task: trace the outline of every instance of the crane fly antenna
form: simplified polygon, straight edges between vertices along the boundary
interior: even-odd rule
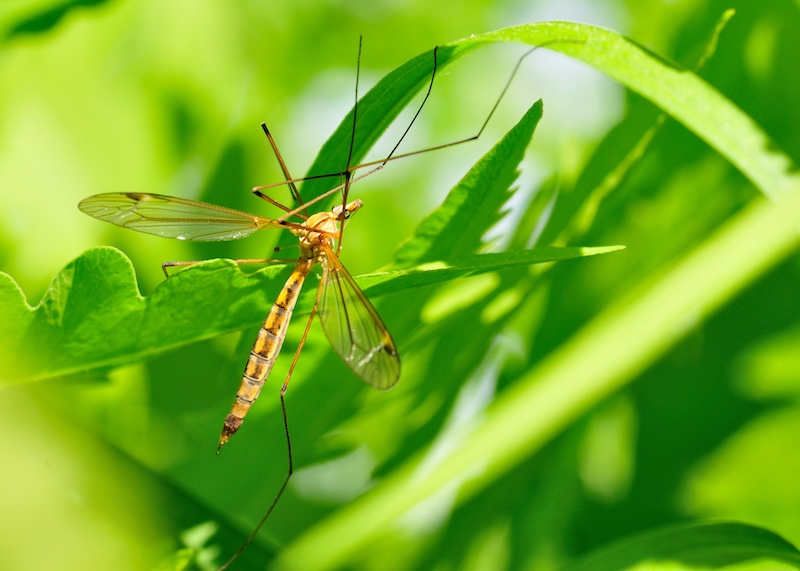
[[[358,93],[360,74],[360,67],[362,51],[363,36],[359,36],[355,85],[354,94],[353,119],[347,160],[344,175],[345,179],[343,184],[341,210],[341,219],[339,223],[339,235],[336,246],[336,255],[340,253],[343,241],[343,234],[345,226],[345,220],[348,214],[347,207],[347,201],[353,172],[351,169],[351,165],[355,141],[355,137],[357,121],[358,101]]]
[[[356,78],[355,82],[353,116],[353,126],[351,132],[348,155],[345,172],[346,173],[350,172],[355,139],[355,134],[357,121],[358,99],[358,94],[360,74],[360,67],[362,52],[362,45],[363,37],[359,35],[359,41],[357,59]],[[346,204],[348,186],[345,186],[344,201]]]
[[[432,91],[434,81],[437,69],[437,53],[440,46],[436,46],[433,51],[433,67],[429,84],[425,95],[419,107],[400,138],[386,158],[381,162],[381,167],[391,160],[394,154],[410,130],[421,113],[423,108],[427,101]],[[374,169],[373,172],[380,169]]]

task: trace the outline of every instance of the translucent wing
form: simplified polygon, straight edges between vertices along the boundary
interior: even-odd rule
[[[221,241],[239,239],[265,227],[281,227],[282,225],[272,220],[243,212],[211,204],[174,197],[143,193],[110,193],[91,196],[80,202],[79,207],[81,211],[101,220],[126,228],[163,237],[195,241]]]
[[[318,293],[318,309],[321,323],[324,331],[335,351],[361,379],[378,389],[389,389],[397,383],[400,373],[400,362],[394,342],[377,312],[340,262],[329,246],[323,244],[325,251],[323,282]]]

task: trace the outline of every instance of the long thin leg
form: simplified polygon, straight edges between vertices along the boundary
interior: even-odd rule
[[[312,308],[312,309],[303,334],[301,338],[284,382],[281,389],[281,396],[285,395],[288,385],[301,352],[309,332],[315,314],[317,310],[316,302]]]
[[[294,355],[292,362],[280,391],[280,400],[287,446],[288,468],[286,476],[275,497],[255,528],[239,548],[217,571],[223,571],[234,562],[253,540],[271,514],[285,490],[293,473],[293,459],[289,426],[285,402],[285,394],[297,361],[304,345],[311,326],[316,309],[316,303],[312,309],[303,334]]]
[[[253,187],[252,191],[259,196],[273,202],[260,191],[270,188],[290,183],[296,193],[295,182],[321,178],[328,178],[334,176],[345,176],[345,182],[331,189],[307,202],[300,200],[301,206],[291,210],[287,209],[286,213],[277,220],[283,221],[292,216],[296,216],[301,211],[307,215],[307,207],[337,192],[342,189],[342,212],[346,212],[347,199],[351,183],[355,180],[352,175],[358,167],[351,167],[352,157],[354,148],[358,105],[358,89],[360,74],[360,65],[363,39],[360,35],[357,59],[357,68],[355,90],[355,98],[353,110],[353,126],[351,130],[351,135],[347,161],[345,170],[339,173],[312,176],[299,179],[291,179],[287,168],[283,167],[286,178],[285,182]],[[424,104],[430,94],[431,84],[423,102],[395,148],[400,144],[421,111]],[[261,124],[268,136],[277,156],[279,154],[265,125]],[[341,237],[344,225],[340,226],[340,234],[337,246],[337,254],[340,250],[342,241]],[[435,68],[435,57],[437,47],[434,51],[434,70]]]
[[[288,458],[288,469],[287,474],[278,492],[274,498],[268,509],[255,528],[239,548],[217,571],[223,571],[229,567],[241,554],[249,545],[257,535],[261,528],[274,510],[279,500],[284,492],[293,473],[293,459],[292,455],[290,434],[284,394],[285,390],[285,384],[283,389],[280,394],[280,400],[286,438]]]
[[[451,142],[406,153],[394,154],[402,141],[419,115],[431,92],[437,69],[436,59],[434,62],[434,68],[426,94],[421,104],[409,125],[398,142],[386,158],[350,166],[345,171],[315,175],[287,180],[256,187],[259,191],[287,184],[332,177],[343,176],[361,169],[372,167],[369,171],[356,177],[352,177],[350,181],[306,202],[304,206],[309,206],[337,191],[380,170],[389,162],[404,158],[451,147],[476,140],[481,136],[506,94],[524,60],[535,51],[543,47],[556,43],[576,43],[572,40],[554,40],[532,48],[520,57],[500,94],[480,128],[474,135]],[[292,211],[285,216],[292,215],[296,211]],[[434,51],[434,58],[436,58],[437,47]]]
[[[396,155],[392,155],[397,148],[397,144],[388,158],[361,164],[359,168],[367,167],[375,165],[380,165],[369,172],[374,172],[384,166],[387,162],[428,152],[455,146],[461,144],[476,140],[480,137],[491,119],[512,83],[523,61],[531,54],[543,46],[535,46],[520,57],[507,81],[485,120],[476,134],[472,136],[448,143],[424,149]],[[432,86],[432,81],[428,92]]]
[[[296,202],[303,207],[303,201],[287,167],[266,123],[262,123],[261,126],[279,163],[285,178],[285,184],[288,184],[291,192]],[[254,187],[253,192],[262,198],[269,201],[275,205],[285,209],[288,211],[289,209],[277,203],[259,191],[264,189],[260,187]],[[309,213],[303,208],[303,210],[306,219]]]
[[[255,187],[250,191],[260,198],[266,201],[284,211],[288,213],[292,212],[292,209],[272,198],[265,193],[261,192],[260,187]],[[308,216],[303,215],[298,213],[292,214],[304,220],[308,220]]]

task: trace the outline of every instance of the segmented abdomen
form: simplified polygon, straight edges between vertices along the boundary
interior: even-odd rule
[[[230,412],[227,416],[219,440],[218,451],[238,429],[252,404],[258,397],[279,353],[285,338],[291,315],[304,281],[314,264],[312,259],[301,259],[295,267],[266,318],[260,330],[250,353],[238,391]]]

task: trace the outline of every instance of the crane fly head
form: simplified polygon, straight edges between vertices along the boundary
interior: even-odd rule
[[[334,206],[331,212],[336,220],[343,221],[349,219],[349,217],[363,206],[363,202],[359,199],[356,199],[345,206],[338,204]]]

